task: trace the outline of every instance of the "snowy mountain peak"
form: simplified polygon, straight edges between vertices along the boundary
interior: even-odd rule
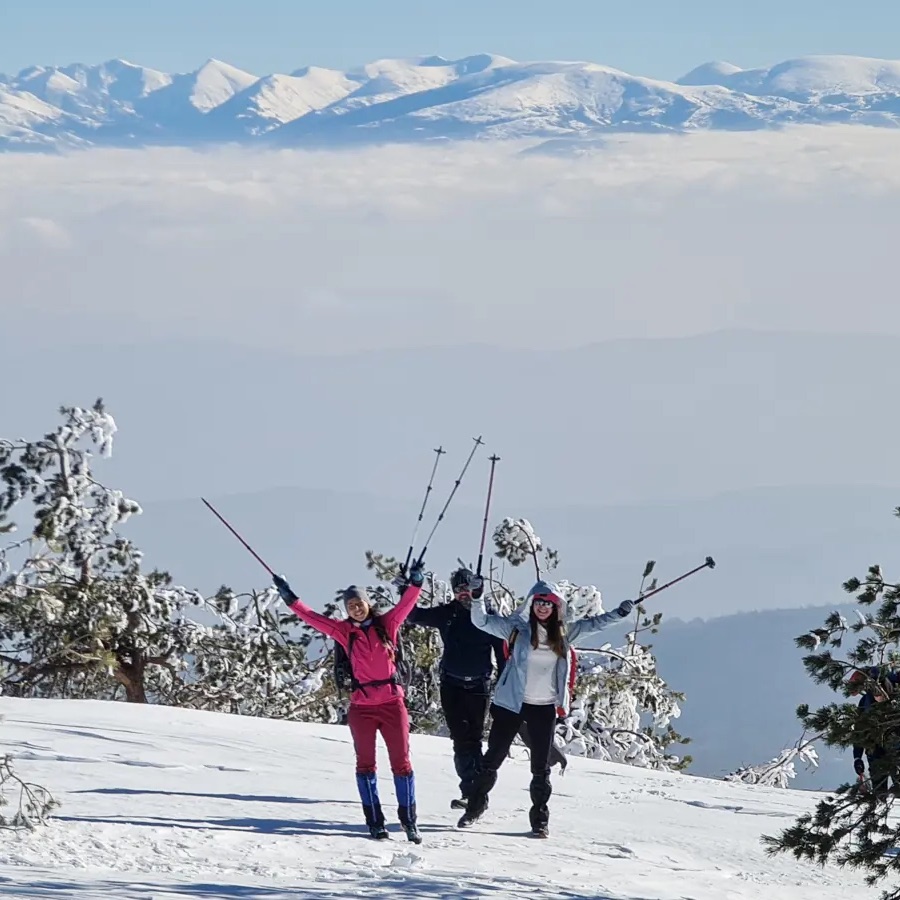
[[[711,61],[700,66],[678,79],[676,83],[680,85],[691,86],[722,85],[723,79],[742,71],[740,67],[724,61]]]
[[[259,77],[215,59],[209,59],[192,75],[193,85],[189,95],[192,106],[202,112],[207,112],[224,103],[237,93],[249,87],[258,81]]]
[[[578,141],[613,130],[632,132],[668,132],[763,129],[793,124],[860,123],[895,127],[900,124],[900,61],[843,56],[810,56],[787,60],[767,68],[742,69],[728,62],[707,62],[673,82],[641,77],[594,62],[550,61],[519,62],[487,53],[452,60],[439,56],[379,59],[346,71],[311,66],[261,77],[213,57],[191,73],[168,74],[117,58],[98,65],[34,66],[0,80],[6,91],[0,105],[0,149],[50,149],[61,146],[145,146],[156,141],[186,145],[219,141],[273,141],[283,146],[339,146],[367,141],[421,141],[476,138]],[[29,97],[36,98],[57,112],[21,119]]]

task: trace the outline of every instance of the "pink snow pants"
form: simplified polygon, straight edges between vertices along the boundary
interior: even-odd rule
[[[409,750],[409,724],[408,713],[403,698],[399,697],[393,700],[375,705],[350,705],[348,712],[348,723],[353,739],[356,756],[356,773],[366,774],[376,772],[376,735],[379,730],[387,747],[392,773],[396,775],[409,775],[412,771]]]

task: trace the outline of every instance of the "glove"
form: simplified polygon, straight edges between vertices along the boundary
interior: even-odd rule
[[[865,765],[862,759],[854,759],[854,769],[855,773],[859,776],[864,776],[865,772]]]
[[[393,579],[391,583],[400,597],[409,586],[410,582],[406,575],[401,572],[401,573]]]
[[[417,561],[411,568],[409,572],[408,579],[410,585],[420,588],[423,586],[425,576],[424,565],[421,561]]]
[[[467,585],[473,599],[479,599],[483,596],[484,586],[484,579],[480,576],[472,574],[467,578]]]
[[[273,580],[274,584],[285,603],[289,605],[295,602],[300,598],[293,592],[285,578],[280,575],[274,575]]]
[[[556,720],[556,724],[559,725],[564,724],[566,717],[566,712],[562,707],[557,707],[556,710],[557,716]]]
[[[618,606],[617,611],[620,617],[624,618],[628,616],[631,612],[634,606],[633,601],[629,600],[625,600]]]

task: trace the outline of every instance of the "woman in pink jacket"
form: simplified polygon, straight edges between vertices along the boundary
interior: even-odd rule
[[[420,562],[411,568],[408,578],[398,585],[401,595],[398,604],[382,615],[377,614],[366,591],[355,586],[345,589],[343,598],[348,616],[346,620],[333,619],[315,611],[301,601],[281,575],[273,579],[282,597],[296,615],[313,628],[335,640],[347,653],[353,675],[348,721],[356,754],[356,779],[365,817],[371,836],[376,839],[389,838],[379,797],[376,772],[376,734],[380,731],[387,747],[398,801],[398,816],[409,841],[422,843],[416,822],[415,779],[409,752],[409,722],[403,687],[399,683],[394,658],[394,649],[399,628],[416,604],[425,577]]]

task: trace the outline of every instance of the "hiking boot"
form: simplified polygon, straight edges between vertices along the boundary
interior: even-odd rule
[[[545,825],[541,826],[536,826],[532,831],[532,837],[545,839],[549,837],[549,831],[548,826]]]
[[[452,800],[450,805],[452,809],[468,809],[468,798],[461,798]],[[485,811],[489,805],[487,798],[485,800]]]
[[[408,841],[418,844],[422,844],[422,837],[415,823],[411,823],[404,826]]]
[[[384,840],[389,839],[389,833],[383,824],[381,825],[373,825],[369,826],[369,832],[371,837],[376,840]]]
[[[464,828],[468,827],[481,818],[481,817],[487,809],[488,804],[485,797],[479,804],[477,800],[471,799],[467,805],[466,811],[459,820],[457,826],[459,828]]]

